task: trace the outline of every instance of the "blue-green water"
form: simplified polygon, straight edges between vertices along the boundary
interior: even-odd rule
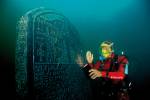
[[[150,34],[149,36],[150,30],[150,8],[149,6],[150,2],[147,0],[2,0],[1,3],[1,28],[2,30],[0,34],[1,40],[1,49],[4,53],[4,56],[8,57],[11,61],[10,64],[13,65],[14,57],[15,46],[16,30],[16,24],[20,17],[30,10],[36,8],[41,7],[45,7],[49,9],[54,9],[60,12],[67,17],[70,21],[77,29],[80,35],[81,41],[85,46],[85,50],[91,50],[94,54],[95,59],[99,58],[98,57],[98,51],[99,43],[105,40],[110,40],[114,42],[115,46],[115,52],[119,53],[123,50],[129,59],[130,67],[129,73],[134,81],[138,84],[147,87],[149,83],[150,72],[149,74],[150,68],[149,61],[150,51],[149,40]],[[14,67],[9,67],[7,68],[10,73],[14,73]]]

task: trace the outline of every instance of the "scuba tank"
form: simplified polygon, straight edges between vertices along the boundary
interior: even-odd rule
[[[125,64],[125,75],[128,75],[128,67],[129,63]],[[121,52],[121,56],[125,56],[126,57],[123,51]]]

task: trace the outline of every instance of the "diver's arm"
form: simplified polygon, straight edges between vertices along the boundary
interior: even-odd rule
[[[124,66],[124,64],[120,64],[119,68],[117,72],[108,72],[108,75],[106,71],[101,71],[102,77],[107,77],[111,79],[116,79],[123,80],[125,76],[124,71],[125,71]]]

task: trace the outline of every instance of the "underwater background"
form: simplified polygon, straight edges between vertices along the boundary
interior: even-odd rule
[[[120,54],[123,50],[129,60],[129,74],[131,78],[135,84],[135,94],[139,97],[144,98],[149,97],[147,91],[145,90],[149,90],[150,84],[150,67],[149,63],[150,49],[149,42],[150,42],[149,38],[150,28],[150,0],[4,0],[0,2],[0,30],[1,28],[0,37],[0,48],[1,64],[2,78],[2,83],[1,87],[6,87],[0,91],[4,92],[2,93],[11,94],[13,98],[15,94],[15,61],[16,39],[17,35],[16,30],[16,26],[19,19],[30,10],[41,7],[44,7],[48,9],[52,9],[56,10],[62,14],[69,19],[69,20],[74,26],[79,33],[81,42],[84,46],[84,50],[91,50],[94,54],[94,60],[98,59],[99,53],[99,45],[102,41],[106,40],[110,40],[114,42],[115,47],[115,53]]]

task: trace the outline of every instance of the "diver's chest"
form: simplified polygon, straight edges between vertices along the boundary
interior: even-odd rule
[[[117,66],[115,66],[111,60],[108,60],[106,61],[102,63],[101,62],[101,66],[102,70],[109,70],[111,68],[113,70],[115,70]]]

